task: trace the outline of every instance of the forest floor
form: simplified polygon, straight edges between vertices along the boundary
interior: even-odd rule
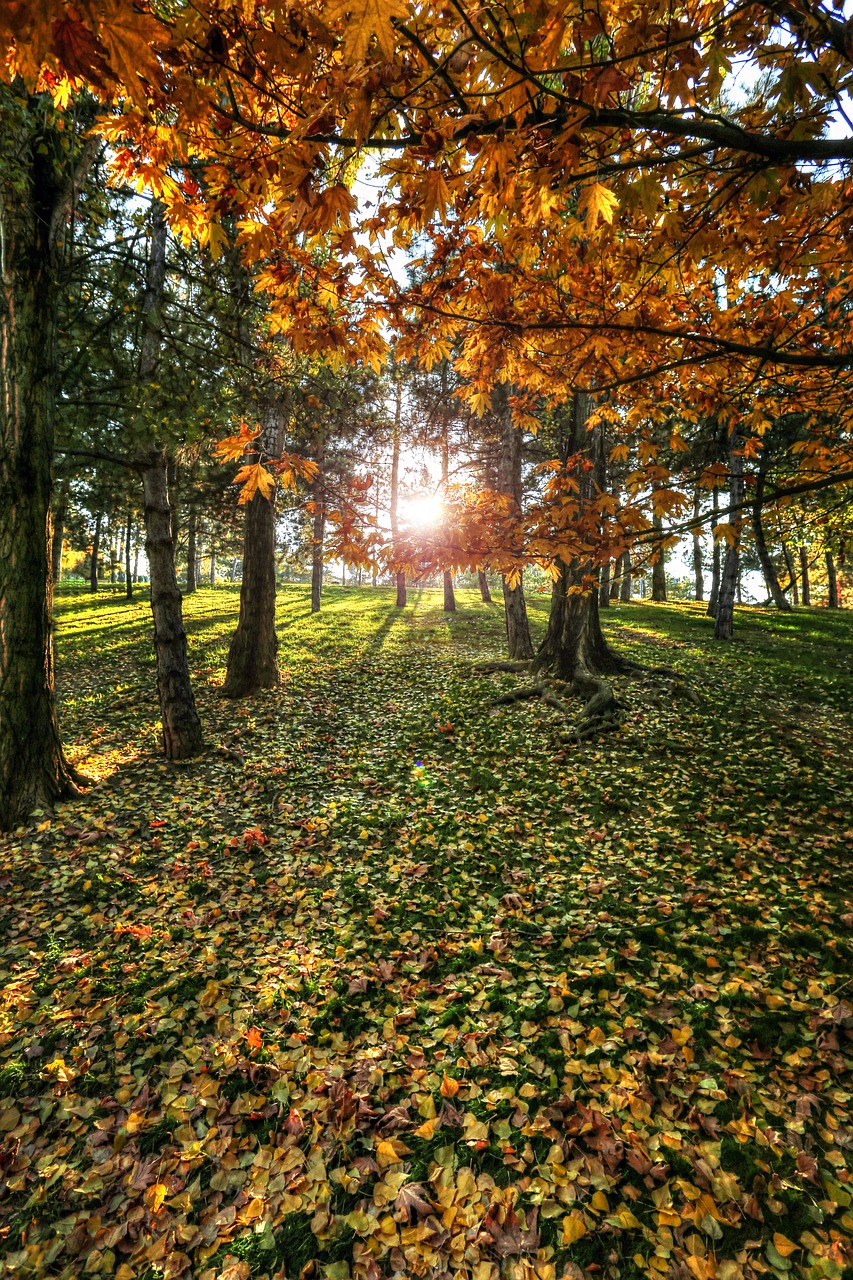
[[[489,707],[518,677],[475,673],[477,659],[502,656],[502,612],[461,591],[456,616],[442,614],[439,593],[423,592],[400,614],[387,591],[328,589],[321,616],[310,617],[306,587],[280,593],[282,688],[235,706],[216,697],[238,597],[232,590],[201,591],[186,602],[192,664],[209,747],[202,759],[175,767],[159,760],[148,606],[102,595],[59,602],[59,671],[63,731],[74,761],[98,780],[87,795],[0,842],[0,1276],[161,1277],[418,1277],[730,1280],[761,1275],[839,1279],[853,1274],[853,905],[853,618],[816,609],[789,616],[739,610],[735,643],[719,646],[699,606],[616,606],[605,621],[615,647],[636,659],[681,669],[701,696],[700,707],[637,681],[616,681],[628,713],[621,731],[577,746],[560,739],[565,722],[541,702]],[[532,598],[533,626],[541,632],[548,600]]]

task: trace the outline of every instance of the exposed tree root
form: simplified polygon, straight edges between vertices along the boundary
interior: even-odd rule
[[[478,674],[490,674],[498,672],[506,672],[516,674],[526,672],[530,667],[531,660],[510,661],[500,660],[488,661],[477,665],[474,669]]]

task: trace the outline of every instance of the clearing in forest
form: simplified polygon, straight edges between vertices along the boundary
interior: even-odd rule
[[[681,670],[702,696],[701,707],[640,682],[616,682],[627,713],[620,731],[579,747],[560,738],[566,723],[543,703],[490,707],[514,677],[476,674],[476,661],[502,654],[502,612],[461,591],[456,615],[443,615],[439,593],[424,591],[398,613],[388,591],[328,590],[321,616],[309,616],[306,588],[288,588],[280,595],[282,689],[235,705],[215,696],[238,599],[232,591],[201,591],[187,602],[191,655],[209,751],[180,768],[158,761],[148,606],[95,597],[60,603],[59,676],[64,732],[76,764],[100,780],[86,798],[3,840],[0,1045],[0,1251],[3,1276],[329,1277],[668,1277],[725,1280],[760,1275],[840,1278],[851,1264],[853,1135],[850,1116],[853,1007],[849,852],[853,828],[853,626],[843,614],[744,612],[735,645],[719,647],[699,607],[616,606],[605,625],[620,652]],[[533,627],[541,631],[548,601],[533,598]]]

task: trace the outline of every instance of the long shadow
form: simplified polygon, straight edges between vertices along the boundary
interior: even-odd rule
[[[400,620],[403,611],[394,608],[386,616],[381,624],[368,642],[367,649],[372,652],[376,652],[382,649],[384,646],[391,628]]]

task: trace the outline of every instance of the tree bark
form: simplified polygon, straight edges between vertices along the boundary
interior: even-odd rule
[[[90,567],[90,593],[97,593],[99,586],[99,570],[100,544],[102,517],[102,513],[98,512],[96,516]]]
[[[652,565],[652,601],[657,602],[666,602],[667,594],[665,560],[665,553],[663,547],[658,544],[656,557]],[[662,534],[662,520],[660,516],[653,516],[653,526],[657,534]]]
[[[809,566],[807,550],[804,546],[799,547],[800,571],[802,588],[802,600],[803,606],[807,607],[811,606]]]
[[[312,535],[311,612],[315,613],[320,611],[322,590],[324,559],[325,511],[322,486],[319,476],[314,485],[314,513]]]
[[[740,575],[741,510],[744,498],[744,465],[740,433],[735,429],[730,436],[730,504],[733,509],[730,519],[734,533],[733,539],[728,543],[721,575],[715,617],[714,635],[716,639],[729,640],[733,638],[733,621],[735,597],[738,590]]]
[[[791,592],[791,596],[792,604],[796,609],[799,605],[799,597],[797,577],[793,558],[787,543],[783,539],[782,544],[782,551],[789,577],[789,588]]]
[[[765,473],[760,467],[756,477],[752,521],[753,533],[756,550],[768,592],[776,608],[782,611],[790,611],[791,605],[781,588],[774,564],[768,550],[761,513],[765,487]]]
[[[481,567],[478,571],[478,583],[481,594],[481,600],[485,603],[492,603],[492,598],[488,581],[485,571]]]
[[[721,546],[719,540],[712,533],[713,541],[712,568],[712,582],[707,611],[707,616],[715,618],[719,596],[721,573]],[[719,497],[717,488],[715,487],[712,494],[712,506],[714,518],[712,530],[716,524],[716,519],[719,508]]]
[[[125,577],[126,597],[129,601],[133,599],[133,582],[135,579],[131,572],[131,538],[133,530],[133,517],[131,509],[128,507],[127,514],[124,551],[125,565]]]
[[[701,537],[698,532],[693,532],[693,562],[695,589],[695,601],[704,602],[704,581]],[[697,522],[700,515],[700,491],[698,485],[694,491],[693,515]]]
[[[185,594],[190,594],[196,591],[197,569],[197,516],[195,508],[191,505],[189,509],[187,520],[187,557]]]
[[[211,588],[216,587],[216,554],[211,545],[210,557],[209,578],[209,584]]]
[[[521,433],[513,426],[508,387],[503,383],[496,385],[493,401],[497,415],[500,434],[498,466],[498,483],[499,491],[510,496],[516,508],[520,510],[522,495],[521,459]],[[511,585],[506,575],[501,575],[505,610],[508,653],[511,660],[528,660],[534,656],[523,589],[523,576],[519,576],[518,582]]]
[[[631,599],[632,587],[632,571],[630,550],[626,550],[622,555],[621,562],[621,582],[620,599],[622,603],[629,603]]]
[[[275,555],[276,507],[274,490],[269,500],[257,491],[245,507],[243,566],[238,624],[231,641],[222,693],[224,697],[241,698],[262,689],[278,687],[280,678],[277,660],[278,642],[275,625],[276,589]],[[262,442],[266,455],[274,457],[281,453],[286,418],[280,404],[274,402],[265,407]]]
[[[53,517],[51,545],[52,580],[54,588],[58,585],[61,579],[65,526],[67,516],[69,501],[70,481],[66,476],[60,485]]]
[[[611,599],[611,565],[609,560],[601,566],[599,584],[599,607],[609,607]]]
[[[442,427],[441,450],[441,468],[442,496],[446,500],[449,477],[449,426],[447,414],[445,408],[447,401],[447,364],[445,360],[442,364],[441,380],[442,394]],[[451,571],[445,569],[443,573],[443,611],[448,612],[456,612],[456,604]]]
[[[395,371],[395,419],[392,440],[392,451],[390,485],[390,517],[392,541],[396,548],[399,530],[398,514],[399,498],[399,470],[401,441],[402,387],[399,371]],[[407,585],[405,572],[397,571],[395,575],[396,587],[395,608],[405,608],[407,601]]]
[[[175,572],[174,539],[175,522],[169,499],[168,475],[170,463],[164,446],[155,444],[138,462],[143,484],[144,513],[157,676],[157,691],[161,714],[163,750],[168,759],[184,759],[196,755],[203,748],[203,736],[189,675],[186,638],[182,615],[182,599]],[[152,204],[146,284],[142,305],[143,327],[138,370],[140,389],[143,399],[155,379],[159,362],[166,267],[166,224],[163,206],[157,200]]]
[[[840,600],[838,588],[837,575],[835,563],[833,555],[830,550],[826,550],[825,555],[825,562],[827,574],[828,588],[828,592],[827,607],[835,609],[840,608]]]

